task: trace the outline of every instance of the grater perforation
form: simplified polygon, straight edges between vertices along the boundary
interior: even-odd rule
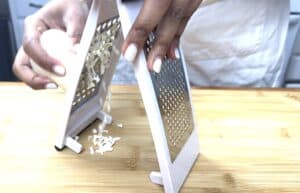
[[[172,162],[174,161],[186,142],[193,131],[194,127],[192,110],[190,97],[189,96],[188,86],[185,78],[185,74],[183,64],[181,59],[172,59],[165,57],[163,60],[161,71],[160,73],[150,72],[151,77],[159,107],[162,118],[168,146]],[[146,42],[144,50],[146,57],[147,58],[150,51],[155,41],[155,36],[152,32]]]

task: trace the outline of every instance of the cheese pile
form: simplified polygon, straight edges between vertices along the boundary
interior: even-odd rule
[[[118,141],[122,138],[118,137],[106,136],[103,134],[108,133],[108,130],[105,130],[106,124],[102,122],[99,126],[98,129],[93,129],[93,135],[89,136],[88,135],[88,140],[91,144],[90,149],[89,147],[90,153],[92,155],[96,153],[98,153],[102,155],[106,152],[111,152],[113,151],[113,147],[117,141]],[[119,124],[118,127],[120,127]]]

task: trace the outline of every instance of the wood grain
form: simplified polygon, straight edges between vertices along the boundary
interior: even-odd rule
[[[61,152],[54,151],[54,143],[57,132],[56,126],[62,102],[62,92],[58,90],[48,91],[34,91],[21,84],[1,83],[0,88],[0,193],[17,192],[72,193],[77,192],[92,193],[96,192],[107,193],[119,192],[128,193],[140,193],[144,192],[159,193],[164,192],[161,187],[151,184],[148,177],[149,172],[158,169],[155,152],[151,135],[141,98],[137,88],[133,86],[113,86],[112,109],[114,124],[109,127],[109,134],[113,136],[120,136],[121,140],[116,144],[113,152],[102,155],[90,155],[87,150],[81,154],[77,155],[67,149]],[[251,193],[255,192],[272,193],[300,193],[300,92],[296,91],[271,90],[193,89],[192,94],[199,130],[201,154],[193,170],[181,191],[183,193]],[[88,148],[87,137],[98,123],[96,122],[80,135],[80,141]],[[116,123],[123,123],[124,128],[117,128]]]

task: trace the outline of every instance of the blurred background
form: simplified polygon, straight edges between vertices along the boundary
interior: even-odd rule
[[[13,58],[16,52],[16,47],[17,45],[15,39],[15,35],[13,27],[7,0],[1,0],[0,3],[0,81],[15,81],[16,79],[13,74],[11,68],[13,60]]]
[[[24,20],[25,17],[33,13],[44,5],[49,0],[0,0],[0,81],[17,81],[11,70],[12,63],[18,47],[22,44],[22,39]],[[300,88],[300,0],[291,0],[290,7],[290,19],[288,36],[286,42],[285,54],[286,58],[285,64],[283,67],[282,87],[295,88]],[[116,75],[113,79],[113,83],[118,84],[136,83],[131,67],[123,61],[121,61],[116,70]],[[128,66],[125,69],[124,66]]]

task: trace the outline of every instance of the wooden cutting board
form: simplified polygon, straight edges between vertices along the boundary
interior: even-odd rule
[[[149,172],[158,169],[154,147],[143,105],[138,89],[134,86],[112,86],[112,113],[114,124],[109,127],[109,135],[122,138],[114,147],[114,151],[100,155],[91,155],[87,150],[78,155],[67,149],[61,152],[55,151],[54,147],[57,131],[56,124],[62,102],[62,92],[58,90],[46,91],[33,91],[22,84],[0,83],[0,193],[20,192],[67,193],[81,192],[86,193],[113,193],[117,192],[128,193],[162,193],[163,189],[156,185],[151,184],[148,177]],[[300,193],[300,91],[270,90],[194,89],[192,91],[194,106],[198,123],[201,154],[181,192],[186,193],[252,193],[256,192],[271,193]],[[88,150],[89,146],[87,138],[99,122],[96,122],[80,135],[80,141]],[[116,127],[117,123],[123,123],[123,128]]]

